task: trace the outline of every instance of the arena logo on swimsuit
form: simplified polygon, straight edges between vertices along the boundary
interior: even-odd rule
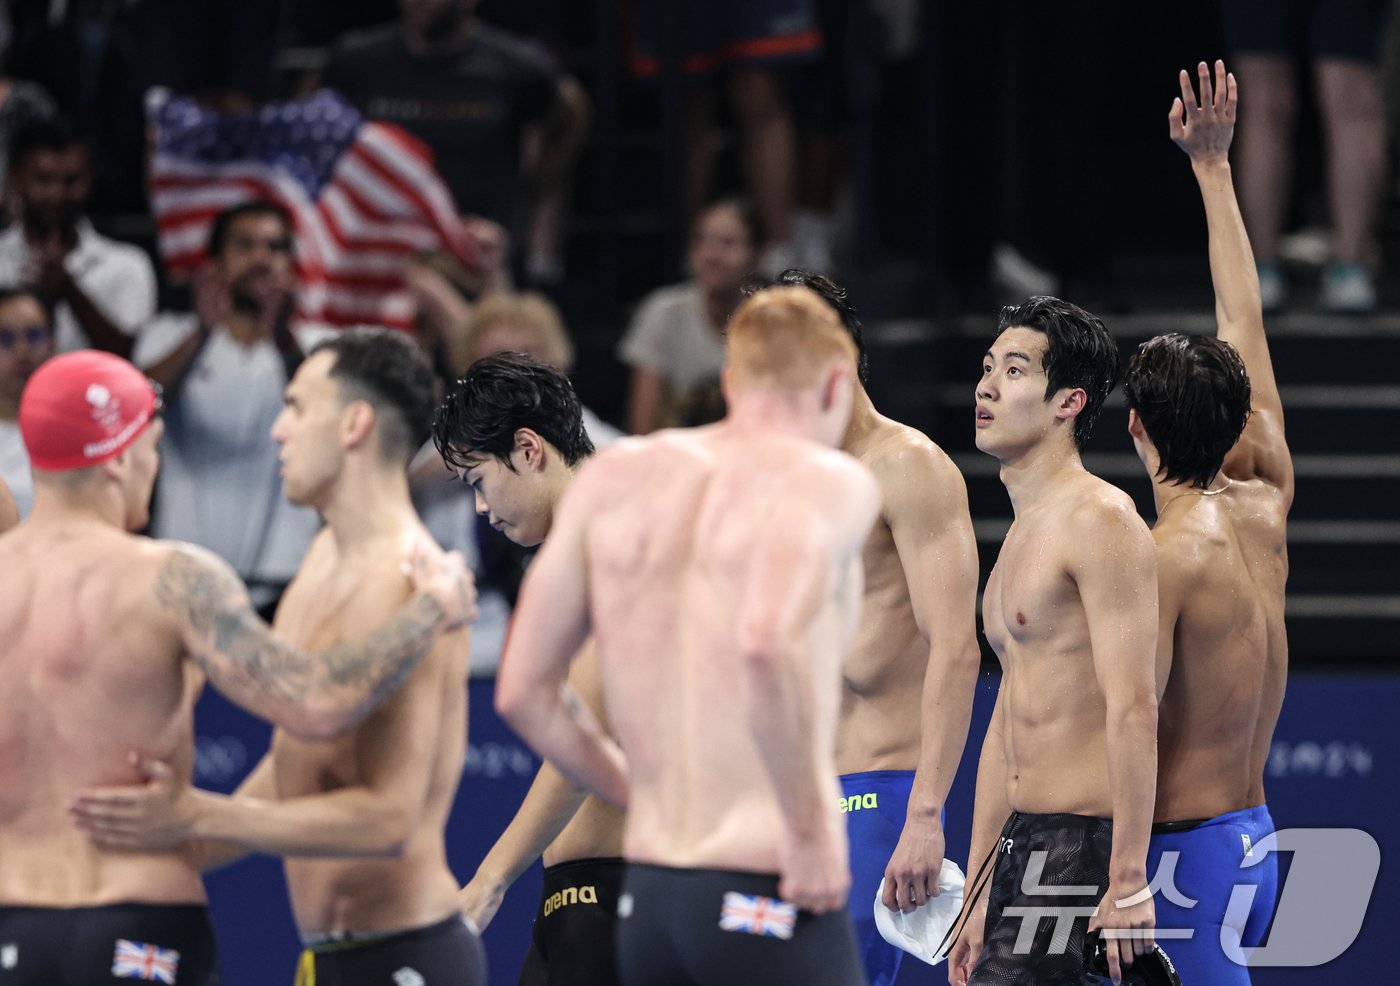
[[[560,892],[556,892],[544,901],[543,910],[545,916],[549,916],[553,911],[570,904],[579,903],[586,903],[597,904],[598,900],[595,886],[590,885],[577,888],[571,887]]]
[[[840,798],[840,812],[844,813],[864,809],[874,809],[878,807],[877,799],[878,795],[873,793],[857,794]]]

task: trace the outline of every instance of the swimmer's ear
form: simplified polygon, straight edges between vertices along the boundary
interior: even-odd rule
[[[838,396],[844,387],[848,386],[852,376],[849,369],[844,363],[833,362],[826,372],[822,382],[821,395],[821,407],[824,412],[830,410],[835,407],[838,401]]]
[[[350,401],[342,413],[341,426],[341,437],[345,448],[353,448],[361,445],[372,431],[376,420],[374,407],[366,400]]]
[[[529,428],[516,429],[514,451],[519,452],[527,467],[537,471],[544,466],[545,454],[545,442],[537,432]]]
[[[1061,420],[1073,420],[1084,408],[1087,401],[1087,392],[1082,388],[1072,388],[1059,393],[1056,409],[1056,417]]]
[[[1147,440],[1145,429],[1135,409],[1129,408],[1128,429],[1131,436],[1137,439]]]

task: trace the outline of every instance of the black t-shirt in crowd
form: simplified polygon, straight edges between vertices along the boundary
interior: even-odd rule
[[[521,167],[522,129],[546,116],[556,102],[561,71],[545,51],[529,41],[477,22],[464,48],[443,55],[419,56],[410,52],[397,24],[349,35],[334,47],[323,75],[323,85],[339,90],[370,118],[396,124],[422,139],[434,151],[437,169],[453,193],[459,212],[484,216],[513,228],[525,214],[528,202]]]

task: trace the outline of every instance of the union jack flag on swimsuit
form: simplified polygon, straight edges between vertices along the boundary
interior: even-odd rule
[[[159,982],[174,986],[180,954],[177,950],[164,949],[154,945],[118,938],[113,956],[112,975],[117,978],[128,978]]]
[[[147,94],[147,114],[155,136],[150,168],[151,200],[162,257],[171,273],[190,273],[202,263],[210,227],[217,213],[252,198],[271,199],[285,207],[296,223],[296,262],[300,285],[296,316],[308,322],[343,326],[369,322],[408,330],[414,323],[414,307],[404,278],[408,262],[418,252],[445,249],[473,268],[476,252],[426,145],[397,126],[366,119],[340,95],[327,89],[300,100],[269,104],[251,113],[220,114],[160,88]]]
[[[719,925],[722,930],[741,932],[787,940],[793,936],[797,914],[797,907],[790,902],[763,896],[752,896],[734,892],[725,892]]]

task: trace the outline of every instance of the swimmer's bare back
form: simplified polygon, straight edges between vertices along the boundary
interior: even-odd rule
[[[45,906],[97,905],[117,901],[164,903],[202,901],[204,892],[195,866],[173,854],[113,853],[94,847],[66,813],[73,794],[86,787],[139,783],[144,779],[128,759],[132,751],[188,774],[192,761],[192,705],[205,678],[244,708],[307,735],[329,735],[361,719],[398,684],[427,649],[436,631],[471,618],[474,597],[459,560],[425,549],[412,551],[413,577],[420,590],[388,626],[367,639],[312,655],[285,644],[255,615],[242,584],[225,563],[200,549],[131,536],[98,519],[67,515],[58,520],[31,520],[0,539],[0,571],[5,572],[0,601],[0,867],[0,903]]]
[[[715,428],[668,433],[607,451],[579,477],[593,621],[602,661],[605,695],[617,737],[628,754],[630,790],[625,849],[628,859],[670,865],[778,872],[783,824],[780,807],[750,726],[744,662],[754,642],[745,639],[745,615],[764,593],[795,584],[809,588],[811,623],[792,629],[809,651],[811,709],[772,709],[772,716],[810,715],[814,762],[834,823],[837,789],[831,754],[839,699],[839,662],[854,633],[862,582],[857,553],[873,521],[879,499],[868,473],[848,457],[801,440],[772,435],[746,436]]]
[[[1164,821],[1211,817],[1265,803],[1263,774],[1286,685],[1288,654],[1283,604],[1288,570],[1286,523],[1294,492],[1294,470],[1284,431],[1282,404],[1268,348],[1255,263],[1235,192],[1228,152],[1233,135],[1237,95],[1234,81],[1217,62],[1214,86],[1207,65],[1198,66],[1199,101],[1186,71],[1181,73],[1182,98],[1171,108],[1170,136],[1190,158],[1206,210],[1219,339],[1237,350],[1249,377],[1251,412],[1239,441],[1231,449],[1209,491],[1185,494],[1165,504],[1152,531],[1158,548],[1163,628],[1172,632],[1169,666],[1159,669],[1167,681],[1160,705],[1161,747],[1156,819]]]

